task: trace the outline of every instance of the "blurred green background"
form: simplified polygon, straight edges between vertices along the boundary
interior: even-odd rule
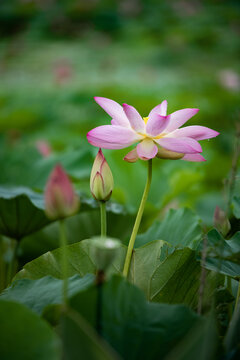
[[[215,205],[224,206],[223,184],[230,171],[234,144],[235,123],[240,120],[239,100],[240,86],[240,1],[187,1],[127,0],[123,1],[73,0],[12,0],[0,2],[0,37],[0,184],[27,186],[39,191],[43,190],[49,173],[56,162],[62,162],[80,191],[90,195],[88,181],[93,159],[97,151],[86,142],[86,133],[95,126],[110,123],[110,118],[93,100],[93,96],[103,96],[135,106],[143,116],[147,116],[152,107],[167,98],[170,112],[187,107],[198,107],[201,111],[187,124],[198,124],[210,127],[222,133],[218,138],[202,142],[206,163],[154,160],[153,184],[148,205],[148,213],[162,214],[171,207],[189,206],[196,210],[206,224],[211,225]],[[121,160],[128,150],[103,151],[112,169],[115,181],[113,199],[125,205],[130,212],[134,212],[139,202],[146,176],[146,165],[142,160],[135,164],[127,164]],[[40,142],[47,142],[52,154],[44,158],[38,150]]]

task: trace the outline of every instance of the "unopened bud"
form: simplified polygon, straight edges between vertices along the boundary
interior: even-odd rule
[[[44,157],[49,157],[47,156],[51,155],[52,151],[51,147],[48,142],[43,140],[40,140],[36,142],[36,147],[40,154]]]
[[[92,254],[91,254],[95,264],[96,264],[98,270],[100,270],[104,271],[111,265],[115,258],[120,248],[121,244],[119,240],[111,238],[107,238],[97,237],[91,240],[92,247],[91,250]]]
[[[93,196],[96,200],[101,201],[106,201],[110,199],[113,189],[114,183],[112,173],[108,164],[101,150],[100,148],[94,161],[91,173],[90,182],[90,189]]]
[[[224,236],[227,235],[231,228],[231,227],[230,223],[226,214],[220,207],[216,206],[214,214],[214,225],[217,230]]]
[[[60,165],[56,165],[51,174],[47,183],[45,191],[45,199],[46,213],[49,218],[54,219],[60,219],[65,217],[70,216],[77,212],[80,203],[79,198],[75,193],[72,185],[67,175],[63,169]]]

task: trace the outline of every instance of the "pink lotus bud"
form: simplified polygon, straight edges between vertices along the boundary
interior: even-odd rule
[[[79,197],[75,193],[72,185],[67,175],[61,166],[62,165],[56,165],[49,177],[46,187],[45,192],[45,199],[46,213],[49,218],[54,219],[58,219],[73,215],[75,213],[76,213],[79,207]]]
[[[101,201],[106,201],[110,199],[112,192],[114,184],[112,173],[108,164],[103,154],[101,149],[99,149],[98,153],[94,161],[93,167],[92,168],[90,180],[90,189],[93,196],[96,200]]]
[[[226,214],[220,207],[216,206],[214,214],[214,225],[217,230],[224,236],[227,235],[231,228],[231,227],[230,223]]]

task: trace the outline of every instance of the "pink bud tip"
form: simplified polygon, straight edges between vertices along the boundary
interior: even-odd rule
[[[47,182],[45,192],[45,196],[46,214],[51,218],[55,219],[59,218],[63,218],[74,214],[78,210],[79,204],[79,199],[74,192],[73,187],[66,173],[61,166],[62,165],[57,164],[51,173]]]

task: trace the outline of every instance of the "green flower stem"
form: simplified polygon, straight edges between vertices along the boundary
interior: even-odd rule
[[[107,232],[107,228],[106,211],[106,202],[102,201],[100,201],[100,205],[101,221],[101,237],[106,237]]]
[[[14,240],[16,239],[11,239],[12,245],[11,243],[12,253],[12,257],[7,270],[7,285],[11,285],[10,284],[13,278],[17,271],[18,266],[18,262],[17,255],[20,241]]]
[[[63,284],[62,289],[63,301],[65,305],[67,305],[68,299],[68,271],[67,252],[67,241],[65,227],[64,221],[63,219],[59,221],[60,240],[61,254],[61,263],[63,278]]]
[[[232,288],[231,277],[227,276],[227,288],[231,295],[232,295]],[[232,303],[229,303],[228,306],[228,312],[229,318],[231,321],[232,316],[232,312],[233,308]]]
[[[6,282],[5,276],[6,276],[5,272],[6,268],[6,264],[4,260],[4,251],[3,240],[0,236],[0,292],[5,288]]]
[[[237,295],[236,299],[234,312],[238,311],[237,310],[238,304],[239,304],[240,296],[240,282],[239,280]]]
[[[148,174],[146,183],[142,198],[136,218],[135,222],[131,236],[128,247],[123,270],[123,274],[126,278],[128,275],[129,269],[131,261],[135,240],[138,232],[142,217],[145,206],[150,188],[152,177],[152,160],[151,158],[148,162]]]

